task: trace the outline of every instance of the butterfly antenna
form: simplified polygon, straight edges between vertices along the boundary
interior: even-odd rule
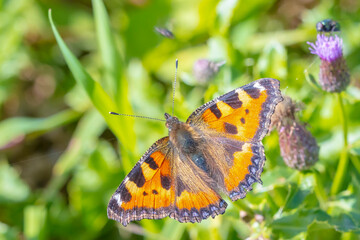
[[[142,118],[147,119],[160,121],[164,122],[167,120],[155,118],[143,116],[135,115],[122,114],[113,112],[109,112],[109,114],[121,116],[124,116],[138,118]]]
[[[175,77],[173,85],[173,93],[172,108],[172,116],[174,116],[174,109],[175,93],[176,83],[177,77],[178,63],[178,59],[176,59],[176,64],[175,73]]]

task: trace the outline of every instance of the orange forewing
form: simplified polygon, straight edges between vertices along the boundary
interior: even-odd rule
[[[237,92],[239,101],[243,102],[241,108],[233,108],[229,105],[223,101],[217,102],[215,106],[204,111],[202,117],[204,121],[208,124],[208,127],[222,133],[228,133],[232,136],[238,140],[243,141],[248,141],[252,139],[255,135],[257,131],[260,124],[260,114],[262,110],[262,104],[266,101],[268,94],[267,96],[266,90],[262,90],[258,98],[253,98],[243,90],[239,89]],[[217,117],[212,110],[216,107],[221,113],[221,117],[217,119]]]
[[[279,81],[274,79],[267,78],[256,81],[227,93],[200,107],[188,118],[187,123],[193,124],[206,131],[213,130],[230,138],[245,142],[253,141],[254,142],[260,141],[265,135],[267,133],[270,122],[270,118],[277,103],[281,100],[281,96],[279,93]]]

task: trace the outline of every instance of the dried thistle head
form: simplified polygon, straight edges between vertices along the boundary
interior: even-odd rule
[[[319,147],[317,144],[316,140],[303,124],[294,121],[292,125],[285,125],[281,127],[278,131],[279,135],[279,140],[281,155],[283,158],[285,163],[290,167],[299,170],[305,170],[309,168],[315,164],[318,160],[319,152]]]
[[[319,148],[317,144],[316,140],[303,124],[298,121],[295,114],[304,107],[303,106],[295,102],[289,97],[285,95],[284,101],[279,103],[276,108],[271,120],[271,129],[278,129],[280,150],[285,163],[290,167],[299,170],[304,170],[309,168],[318,161]]]

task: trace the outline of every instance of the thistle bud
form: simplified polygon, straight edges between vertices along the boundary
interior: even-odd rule
[[[299,170],[304,170],[309,168],[318,161],[319,148],[315,139],[309,131],[305,127],[303,124],[296,120],[295,113],[300,110],[299,105],[292,101],[291,98],[286,96],[283,101],[278,104],[272,117],[271,128],[277,128],[279,136],[280,151],[285,163],[290,167]]]
[[[318,34],[316,43],[307,42],[310,46],[309,50],[313,54],[318,55],[321,60],[319,78],[319,82],[323,90],[330,92],[340,92],[346,89],[346,88],[350,82],[350,77],[346,63],[342,53],[343,41],[337,35],[333,36],[327,36]]]
[[[278,130],[279,136],[280,151],[285,163],[290,167],[299,170],[304,170],[309,168],[315,164],[318,160],[319,148],[315,139],[309,131],[303,125],[298,122],[294,121],[292,125],[287,125],[283,126]]]
[[[193,68],[193,72],[195,77],[200,83],[204,83],[208,81],[218,73],[221,66],[225,65],[225,61],[217,62],[210,61],[206,59],[198,59],[194,64]]]

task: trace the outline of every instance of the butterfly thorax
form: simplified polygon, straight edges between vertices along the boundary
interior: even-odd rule
[[[183,156],[183,159],[186,158],[192,161],[201,169],[208,172],[208,167],[205,161],[205,159],[202,151],[203,147],[203,138],[199,134],[193,127],[186,123],[179,121],[178,118],[171,116],[166,113],[165,115],[166,121],[166,125],[169,130],[169,140],[170,142],[178,152],[178,154]]]

